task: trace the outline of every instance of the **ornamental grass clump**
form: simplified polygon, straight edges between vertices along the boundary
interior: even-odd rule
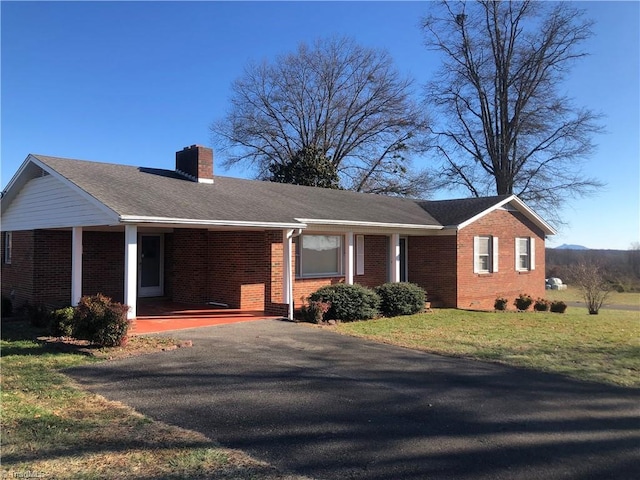
[[[325,314],[328,312],[331,307],[331,302],[315,301],[309,301],[307,305],[303,305],[301,312],[302,318],[305,322],[314,323],[318,324],[323,323]]]

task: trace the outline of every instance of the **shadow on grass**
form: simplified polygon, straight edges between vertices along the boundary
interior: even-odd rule
[[[100,347],[80,342],[76,343],[59,340],[49,337],[49,333],[48,329],[35,327],[31,325],[29,321],[25,320],[2,321],[1,339],[9,344],[3,346],[2,351],[2,356],[35,356],[56,353],[68,353],[89,356]]]

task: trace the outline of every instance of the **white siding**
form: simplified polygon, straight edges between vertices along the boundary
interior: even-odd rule
[[[8,207],[2,217],[2,227],[4,231],[26,230],[42,228],[54,228],[80,226],[105,225],[117,222],[115,212],[112,216],[92,203],[51,175],[29,180]]]

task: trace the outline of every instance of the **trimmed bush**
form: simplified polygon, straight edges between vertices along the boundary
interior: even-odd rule
[[[51,309],[42,303],[30,304],[28,303],[24,305],[24,314],[26,318],[31,324],[33,326],[37,328],[45,328],[49,326],[51,311]]]
[[[72,337],[74,334],[74,319],[75,309],[71,306],[53,311],[50,316],[50,322],[49,327],[51,335],[57,337]]]
[[[565,313],[567,306],[565,302],[561,301],[552,301],[550,305],[550,311],[556,313]]]
[[[521,294],[515,299],[514,304],[518,310],[525,311],[530,307],[533,302],[533,300],[529,295],[523,294]]]
[[[75,328],[75,338],[87,340],[94,344],[109,347],[122,345],[126,340],[126,336],[129,326],[129,322],[126,316],[129,307],[113,301],[100,293],[94,296],[83,296],[75,310],[74,318]]]
[[[544,299],[540,298],[537,298],[534,304],[534,310],[537,311],[544,312],[549,311],[550,306],[550,302]]]
[[[505,311],[507,307],[508,301],[507,299],[502,297],[497,297],[494,303],[494,309],[500,311]]]
[[[386,283],[376,288],[375,291],[380,298],[380,310],[382,314],[388,317],[392,317],[402,315],[409,315],[417,313],[424,309],[426,294],[425,290],[415,284],[402,282],[403,283]]]
[[[333,319],[343,321],[350,321],[370,319],[378,315],[378,309],[380,302],[378,295],[373,291],[363,286],[356,284],[351,285],[345,284],[336,284],[322,287],[310,295],[310,301],[321,302],[329,302],[331,306],[324,316],[325,320]]]
[[[4,318],[11,317],[11,316],[13,312],[13,307],[12,300],[8,297],[4,295],[2,295],[1,300],[1,317]]]

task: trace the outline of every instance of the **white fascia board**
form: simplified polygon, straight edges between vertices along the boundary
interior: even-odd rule
[[[119,217],[118,213],[103,203],[68,179],[38,159],[34,156],[30,154],[27,160],[41,168],[52,176],[77,193],[90,203],[104,212],[113,219],[113,223],[117,223]]]
[[[185,225],[208,227],[229,227],[252,228],[287,229],[298,229],[305,228],[306,224],[296,223],[262,222],[239,221],[227,220],[209,220],[181,218],[159,217],[128,215],[121,215],[119,218],[120,223],[127,224],[162,224]]]
[[[3,195],[10,190],[17,181],[17,179],[21,176],[22,172],[26,169],[27,165],[31,162],[32,155],[30,154],[22,163],[18,170],[17,171],[8,183],[4,190],[3,191]]]
[[[357,221],[339,220],[315,219],[296,218],[296,220],[305,224],[310,225],[344,226],[349,227],[378,228],[408,229],[427,230],[441,230],[445,227],[440,226],[413,224],[390,223]]]
[[[544,230],[546,235],[555,235],[557,231],[546,222],[521,200],[515,195],[511,195],[487,209],[483,211],[471,218],[456,226],[458,230],[460,230],[488,214],[500,208],[506,204],[513,202],[516,204],[518,210]],[[455,226],[449,226],[446,228],[455,228]]]

